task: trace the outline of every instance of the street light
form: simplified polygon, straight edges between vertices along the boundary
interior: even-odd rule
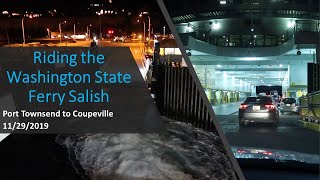
[[[102,38],[102,21],[101,18],[102,20],[101,15],[103,14],[99,14],[100,20],[100,33],[99,37]]]
[[[62,29],[61,25],[64,23],[66,23],[66,21],[62,22],[59,23],[60,39],[60,43],[62,40]]]
[[[151,18],[148,16],[147,16],[149,21],[149,25],[148,29],[149,33],[149,39],[151,39]]]
[[[87,25],[87,31],[88,37],[90,40],[90,27],[93,25],[89,24],[91,25]]]
[[[30,15],[26,14],[28,15],[23,15],[21,22],[23,37],[23,44],[25,44],[26,43],[25,34],[24,19],[26,17],[30,18],[31,20],[33,17],[33,16],[31,13]],[[37,17],[36,15],[35,17]]]
[[[24,18],[23,16],[21,23],[22,23],[22,27],[23,39],[23,43],[24,45],[26,41],[25,40],[25,33],[24,22]]]
[[[144,26],[142,27],[144,28],[143,33],[144,33],[143,36],[143,41],[144,43],[146,38],[145,35],[145,23],[146,22],[142,21]],[[140,22],[138,19],[137,22]]]
[[[151,20],[150,16],[146,16],[148,17],[149,24],[148,31],[148,36],[150,40],[151,37]],[[143,13],[140,13],[139,16],[139,17],[143,17],[142,16]],[[147,12],[144,12],[145,15]]]
[[[101,16],[106,13],[102,10],[100,12],[96,12],[96,13],[99,17],[100,23],[100,38],[102,38],[102,17]]]
[[[49,39],[50,37],[50,31],[47,27],[48,37]]]

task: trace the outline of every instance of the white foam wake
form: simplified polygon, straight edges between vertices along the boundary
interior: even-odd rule
[[[236,179],[235,173],[230,161],[227,157],[223,146],[220,139],[214,134],[193,127],[187,124],[178,122],[171,122],[165,125],[165,130],[159,134],[92,134],[81,136],[76,136],[60,137],[58,142],[68,148],[71,158],[79,162],[87,174],[92,179],[113,179],[117,176],[117,179],[136,179],[140,178],[157,179],[172,179],[177,180],[200,179]]]

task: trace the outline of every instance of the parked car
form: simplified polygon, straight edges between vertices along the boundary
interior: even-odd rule
[[[286,98],[284,99],[283,99],[279,108],[279,109],[282,115],[283,114],[286,112],[299,114],[299,105],[300,105],[298,100],[295,98]]]
[[[122,36],[121,37],[115,36],[113,41],[116,42],[122,42],[123,43],[127,41],[126,37]]]
[[[244,126],[249,123],[267,123],[271,124],[276,127],[278,126],[279,122],[279,114],[278,109],[274,101],[271,97],[267,96],[250,96],[252,97],[247,97],[244,102],[240,105],[239,110],[239,124],[240,126]]]

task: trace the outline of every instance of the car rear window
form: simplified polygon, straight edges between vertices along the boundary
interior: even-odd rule
[[[249,97],[245,99],[245,102],[248,103],[257,103],[261,102],[268,103],[272,103],[272,99],[269,97]]]
[[[293,98],[287,98],[283,100],[283,102],[288,104],[295,103],[296,103],[296,100]]]

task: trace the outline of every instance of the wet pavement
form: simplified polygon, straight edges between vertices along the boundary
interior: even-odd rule
[[[299,115],[289,114],[280,115],[280,122],[278,127],[276,128],[263,124],[251,124],[248,126],[243,128],[239,128],[238,121],[238,109],[241,102],[236,103],[224,104],[220,106],[214,106],[213,108],[216,114],[216,116],[221,126],[224,131],[229,142],[231,146],[240,146],[249,147],[268,148],[282,150],[287,150],[306,153],[315,154],[319,154],[320,150],[320,138],[319,133],[302,127],[298,125]]]

